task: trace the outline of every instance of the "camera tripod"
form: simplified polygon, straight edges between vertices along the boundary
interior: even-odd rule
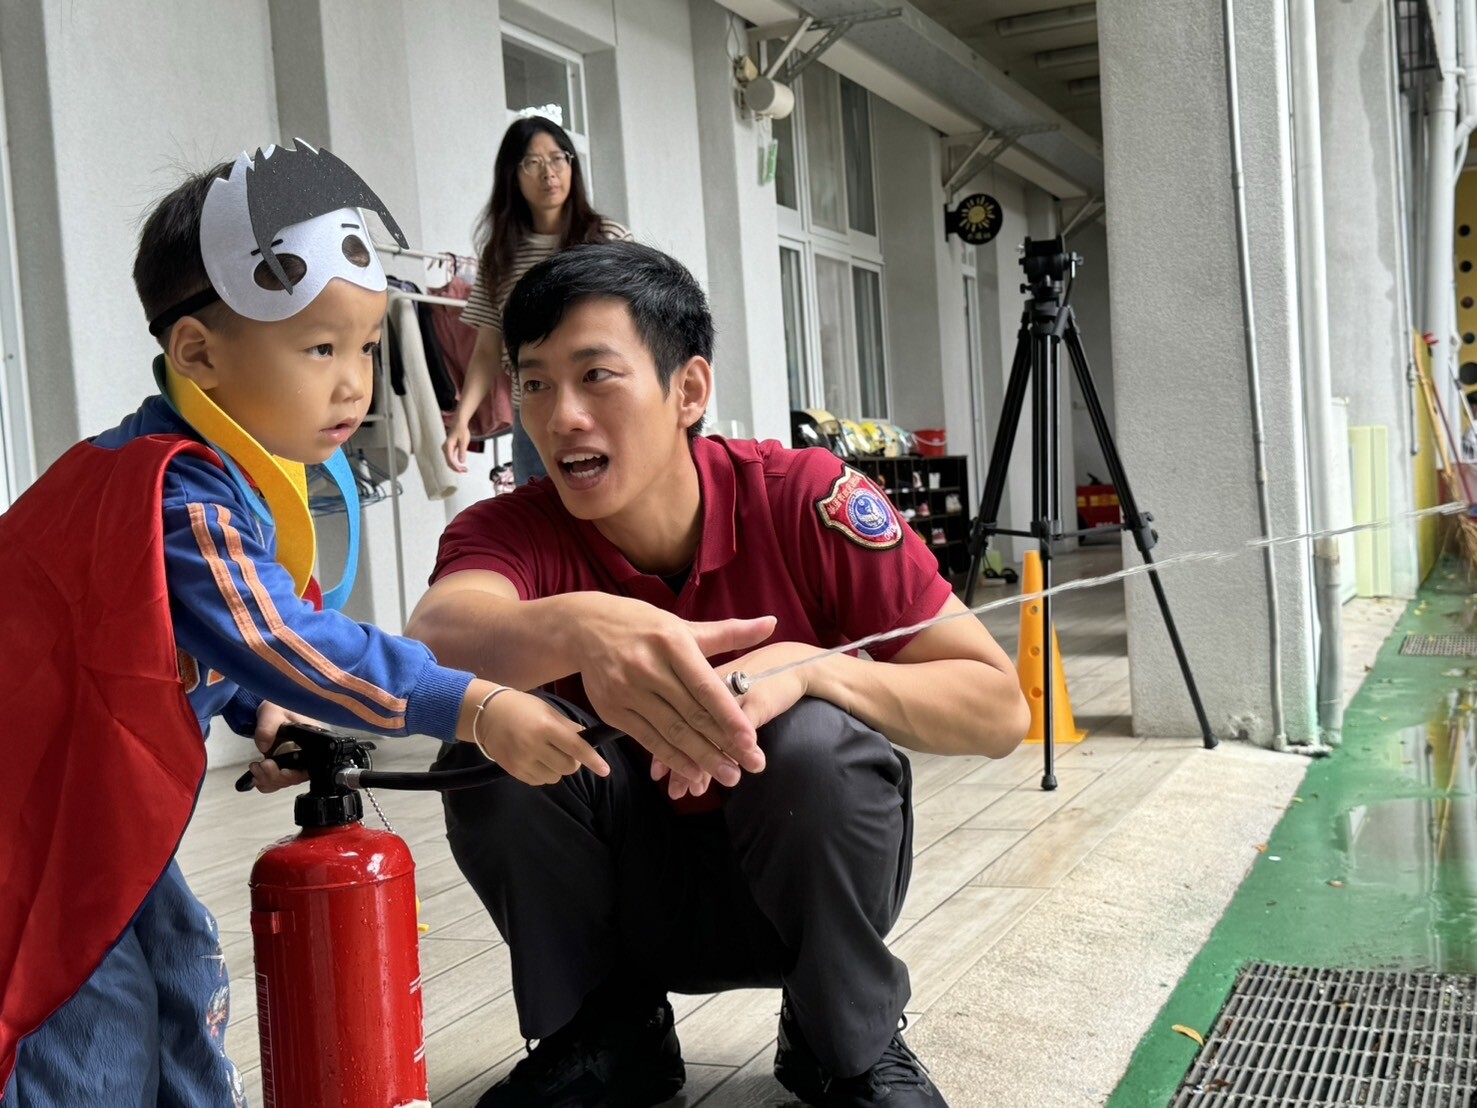
[[[1053,670],[1052,599],[1052,545],[1055,539],[1120,530],[1130,532],[1145,563],[1153,566],[1151,551],[1159,537],[1151,526],[1153,516],[1139,509],[1096,390],[1072,309],[1064,295],[1063,282],[1073,276],[1080,257],[1067,251],[1062,237],[1040,242],[1025,239],[1021,261],[1028,282],[1020,288],[1027,298],[979,510],[968,541],[970,562],[965,604],[971,607],[989,537],[999,534],[1035,539],[1039,542],[1044,594],[1040,600],[1043,652],[1044,768],[1041,788],[1048,791],[1057,788],[1054,760]],[[1064,532],[1060,517],[1059,450],[1059,347],[1064,342],[1079,388],[1121,506],[1122,524]],[[1028,387],[1031,391],[1033,436],[1032,451],[1032,518],[1029,530],[1011,530],[999,527],[999,513],[1009,463]],[[1208,750],[1219,744],[1210,727],[1157,570],[1151,568],[1148,575]]]

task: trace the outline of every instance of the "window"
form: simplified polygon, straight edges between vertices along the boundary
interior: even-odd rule
[[[810,218],[814,225],[842,233],[847,229],[844,160],[838,78],[832,71],[812,66],[811,75],[804,79],[806,101],[804,127],[809,184]]]
[[[794,135],[791,117],[781,120],[774,120],[772,124],[772,135],[777,144],[777,157],[775,181],[777,203],[783,208],[798,212],[800,206],[799,202],[794,147]]]
[[[850,296],[847,262],[818,255],[815,259],[817,313],[819,328],[819,346],[824,406],[839,417],[859,418],[856,391],[850,384],[854,374],[848,373],[852,360],[850,346],[851,314],[848,303]]]
[[[539,114],[551,119],[571,133],[585,134],[583,79],[583,62],[576,57],[572,59],[552,44],[540,43],[531,34],[509,28],[503,39],[503,66],[507,108],[513,116]]]
[[[790,401],[793,409],[820,405],[842,418],[887,418],[889,407],[882,284],[883,261],[879,247],[869,92],[821,65],[814,65],[796,83],[797,109],[788,119],[774,122],[773,136],[779,145],[775,181],[781,238],[779,255]]]
[[[569,134],[578,157],[587,192],[594,197],[587,119],[583,56],[558,44],[505,22],[503,26],[502,48],[508,124],[526,115],[542,115],[560,125]]]
[[[887,394],[883,332],[880,275],[877,271],[855,266],[851,270],[856,339],[856,345],[861,413],[865,416],[887,419],[890,409]]]
[[[801,249],[781,245],[780,250],[781,293],[788,382],[792,408],[804,408],[810,406],[810,389],[808,376],[805,339],[806,316],[804,298]]]
[[[849,80],[841,79],[840,87],[844,139],[847,156],[845,160],[849,226],[851,230],[873,236],[877,235],[869,104],[867,91]]]

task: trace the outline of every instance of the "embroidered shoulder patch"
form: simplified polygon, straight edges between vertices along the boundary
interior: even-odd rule
[[[834,482],[828,495],[814,502],[823,526],[841,532],[847,539],[867,549],[886,550],[897,546],[902,541],[902,527],[895,512],[884,496],[871,481],[856,470],[846,467]]]

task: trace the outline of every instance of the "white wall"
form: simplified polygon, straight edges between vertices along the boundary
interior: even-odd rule
[[[1411,439],[1412,396],[1404,375],[1410,347],[1409,325],[1401,282],[1403,266],[1399,201],[1397,119],[1390,91],[1395,79],[1386,5],[1379,0],[1317,5],[1318,54],[1332,383],[1335,395],[1348,396],[1350,425],[1385,425],[1389,433],[1388,480],[1392,516],[1414,509]],[[1405,520],[1389,531],[1394,595],[1412,597],[1419,583],[1415,524]],[[1353,578],[1354,567],[1346,562],[1342,570],[1346,580]]]
[[[884,261],[885,305],[891,386],[891,421],[911,430],[944,429],[950,454],[972,455],[973,438],[963,312],[961,244],[944,236],[941,148],[936,132],[881,98],[872,97],[873,125],[876,152],[879,238]],[[977,460],[970,458],[971,475],[977,468]]]
[[[619,44],[615,61],[627,218],[636,238],[672,254],[688,267],[701,284],[707,285],[707,252],[696,91],[692,60],[692,30],[688,0],[613,0]]]
[[[1124,461],[1142,508],[1155,514],[1162,539],[1157,557],[1235,546],[1261,534],[1258,517],[1227,131],[1220,13],[1192,0],[1148,6],[1133,0],[1106,0],[1099,4],[1117,428]],[[1282,19],[1275,9],[1240,6],[1237,25],[1252,266],[1271,485],[1273,535],[1298,534],[1307,520],[1290,186],[1291,172]],[[1261,559],[1251,555],[1164,579],[1213,726],[1271,743],[1268,617]],[[1195,735],[1194,717],[1147,581],[1139,576],[1126,589],[1135,727],[1143,735]],[[1309,565],[1304,551],[1284,547],[1277,556],[1287,726],[1291,741],[1315,740]]]
[[[778,222],[774,186],[759,184],[759,125],[740,111],[728,51],[730,35],[743,35],[742,22],[712,0],[691,0],[692,64],[695,85],[704,210],[713,216],[706,220],[705,237],[709,294],[716,330],[714,363],[717,397],[708,414],[715,419],[740,421],[750,436],[790,442],[789,407],[777,249]]]
[[[1072,303],[1094,384],[1111,429],[1114,425],[1115,395],[1111,340],[1107,236],[1103,224],[1094,219],[1075,229],[1069,238],[1068,248],[1084,257],[1073,287]],[[1108,482],[1108,469],[1074,378],[1072,384],[1072,463],[1078,484],[1086,483],[1089,473]]]
[[[81,436],[103,430],[132,410],[153,388],[148,364],[159,349],[149,335],[130,278],[141,214],[187,172],[199,170],[276,134],[267,7],[261,2],[206,6],[186,0],[80,5],[23,1],[0,5],[0,55],[5,73],[7,122],[11,136],[29,381],[35,418],[37,464],[46,466]]]

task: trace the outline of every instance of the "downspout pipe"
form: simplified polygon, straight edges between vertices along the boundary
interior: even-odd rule
[[[1477,0],[1460,0],[1459,15],[1459,38],[1453,45],[1459,48],[1457,67],[1461,76],[1461,94],[1459,100],[1459,119],[1452,142],[1454,153],[1454,174],[1459,177],[1463,167],[1471,134],[1477,127]]]
[[[1240,114],[1234,0],[1222,0],[1224,55],[1231,164],[1243,330],[1253,439],[1255,479],[1261,536],[1269,538],[1273,535],[1270,506],[1264,411],[1259,364],[1244,175],[1243,141]],[[1287,743],[1284,712],[1280,607],[1274,549],[1269,543],[1262,548],[1268,622],[1269,681],[1274,749],[1285,750]]]
[[[1433,387],[1447,389],[1454,363],[1454,181],[1448,170],[1455,150],[1458,107],[1457,80],[1461,73],[1456,64],[1457,27],[1456,16],[1457,0],[1444,0],[1432,5],[1432,28],[1439,68],[1438,77],[1428,85],[1426,120],[1426,191],[1421,328],[1437,341],[1432,351]]]
[[[1307,420],[1307,465],[1312,531],[1325,532],[1339,525],[1333,497],[1333,477],[1340,454],[1348,445],[1337,441],[1332,411],[1333,397],[1327,294],[1327,278],[1316,21],[1313,0],[1289,0],[1295,181],[1294,198],[1298,255],[1299,301],[1303,341],[1303,391]],[[1343,716],[1342,677],[1342,569],[1337,538],[1323,534],[1313,541],[1313,582],[1319,630],[1317,660],[1317,716],[1321,742],[1330,746],[1340,742]]]

